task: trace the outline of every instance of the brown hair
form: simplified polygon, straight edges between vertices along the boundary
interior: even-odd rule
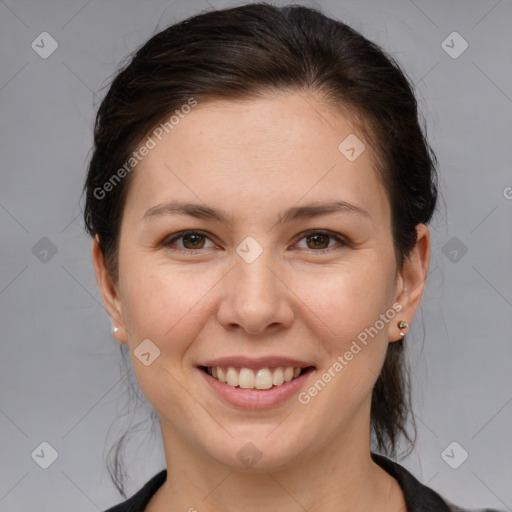
[[[437,200],[436,158],[427,141],[425,126],[421,127],[412,84],[395,60],[376,45],[342,22],[327,17],[317,10],[294,5],[279,7],[258,3],[196,15],[157,33],[132,55],[128,64],[115,77],[97,112],[94,134],[94,148],[84,189],[86,200],[84,216],[87,231],[93,236],[97,234],[109,271],[117,280],[117,255],[120,225],[126,193],[133,173],[129,173],[106,193],[97,193],[129,159],[133,151],[157,125],[190,100],[246,99],[277,91],[308,91],[318,93],[336,108],[345,109],[354,117],[376,156],[375,167],[385,187],[391,206],[393,243],[399,270],[416,242],[416,224],[430,222]],[[373,390],[371,412],[372,435],[377,449],[389,455],[395,455],[399,437],[403,436],[414,446],[406,428],[409,413],[416,433],[410,402],[409,376],[402,343],[389,343],[385,362]],[[122,481],[118,472],[118,446],[113,481],[124,497]]]

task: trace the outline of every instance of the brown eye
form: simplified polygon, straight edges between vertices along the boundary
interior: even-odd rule
[[[188,232],[183,232],[179,233],[167,241],[165,241],[162,245],[167,248],[173,249],[176,247],[183,250],[192,252],[198,250],[203,249],[209,247],[205,247],[205,241],[210,238],[200,232],[194,231],[190,231]],[[182,241],[182,246],[176,244],[176,242],[180,240]]]
[[[345,246],[346,244],[344,240],[338,236],[326,231],[313,231],[305,234],[301,240],[304,239],[306,240],[307,249],[310,249],[316,252],[321,252],[330,250],[333,246],[328,247],[331,240],[338,242],[338,245]]]
[[[204,236],[200,234],[188,234],[182,236],[184,246],[188,249],[194,249],[201,248],[204,244]],[[187,246],[190,244],[191,247]]]
[[[196,252],[202,249],[209,249],[205,245],[206,240],[211,240],[207,235],[197,231],[189,231],[175,234],[171,239],[163,242],[162,246],[171,249],[181,249],[186,252]],[[306,240],[306,248],[316,252],[326,252],[336,248],[336,245],[330,245],[331,240],[337,242],[338,246],[343,247],[348,244],[342,238],[332,233],[324,231],[312,231],[304,234],[301,240]],[[177,243],[181,240],[181,246]]]
[[[311,248],[316,249],[323,249],[328,247],[330,237],[328,235],[321,233],[317,234],[309,235],[309,236],[305,238],[312,243],[313,247],[309,247]]]

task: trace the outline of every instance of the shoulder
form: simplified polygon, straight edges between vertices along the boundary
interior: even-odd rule
[[[152,477],[149,481],[145,483],[143,487],[127,500],[108,509],[104,512],[143,512],[152,497],[165,481],[167,476],[167,470],[164,469]]]
[[[462,508],[445,499],[432,489],[419,482],[411,473],[398,463],[376,453],[372,453],[371,455],[374,462],[380,466],[398,481],[404,495],[407,506],[407,512],[501,512],[493,509],[472,509]]]

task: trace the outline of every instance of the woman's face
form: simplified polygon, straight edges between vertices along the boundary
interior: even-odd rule
[[[373,166],[370,146],[345,118],[310,95],[297,93],[241,102],[216,101],[197,104],[169,133],[165,132],[135,169],[126,200],[120,235],[118,282],[110,284],[96,245],[95,263],[106,306],[119,328],[116,339],[129,345],[134,371],[144,395],[159,414],[164,440],[202,459],[213,460],[241,469],[258,459],[257,468],[275,468],[306,460],[339,446],[368,447],[371,392],[384,360],[388,342],[400,339],[398,320],[411,322],[421,297],[429,255],[428,230],[420,225],[420,242],[402,271],[397,270],[392,242],[390,204]],[[296,380],[261,390],[236,388],[207,375],[201,366],[241,367],[243,385],[251,386],[251,374],[260,387],[269,386],[269,373],[274,378],[275,367],[300,366],[310,369]],[[175,207],[190,203],[188,215]],[[195,232],[175,239],[184,230]],[[330,209],[334,203],[351,205]],[[363,150],[355,135],[367,146]],[[229,379],[239,375],[231,370]]]

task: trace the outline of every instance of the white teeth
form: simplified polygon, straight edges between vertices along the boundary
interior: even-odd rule
[[[243,368],[239,371],[238,380],[238,384],[240,388],[250,389],[255,387],[255,377],[254,373],[251,369]]]
[[[226,378],[226,380],[227,384],[233,387],[238,386],[239,384],[238,372],[233,367],[229,367],[227,371]]]
[[[228,367],[226,372],[220,367],[208,367],[207,372],[216,379],[233,387],[239,387],[245,389],[256,389],[265,390],[292,380],[300,375],[302,368],[284,367],[277,367],[272,371],[268,368],[263,368],[256,370],[245,368],[237,369],[233,367]]]
[[[270,389],[273,385],[272,374],[268,368],[264,368],[258,370],[255,376],[255,389]]]
[[[272,379],[273,385],[280,385],[284,383],[284,379],[283,368],[279,367],[274,370],[274,371]]]
[[[292,380],[293,378],[294,373],[294,369],[291,367],[287,367],[284,371],[284,378],[285,382],[288,382]]]

